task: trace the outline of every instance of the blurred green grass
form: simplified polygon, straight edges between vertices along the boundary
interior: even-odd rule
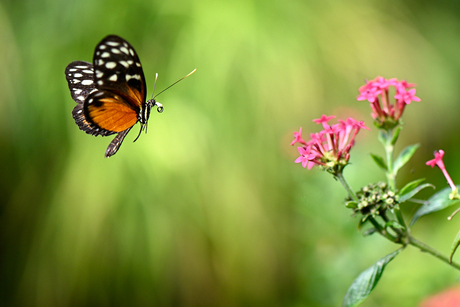
[[[0,228],[1,306],[152,306],[338,306],[352,280],[364,269],[395,248],[378,237],[364,238],[356,231],[357,222],[341,204],[345,194],[338,183],[318,170],[307,171],[292,162],[298,154],[289,144],[295,131],[302,125],[305,135],[318,129],[311,121],[322,114],[354,117],[371,125],[367,104],[355,102],[359,85],[378,75],[417,82],[417,95],[423,99],[407,108],[400,148],[419,141],[422,145],[398,184],[424,176],[441,188],[446,184],[440,173],[423,165],[435,149],[444,148],[453,180],[460,171],[454,160],[458,142],[452,130],[458,113],[459,47],[459,11],[451,0],[441,3],[402,1],[383,3],[376,1],[186,1],[16,1],[7,0],[0,3],[0,145],[1,189]],[[107,34],[116,34],[128,40],[139,54],[151,93],[155,73],[159,73],[157,89],[164,88],[196,67],[198,72],[157,98],[166,107],[163,114],[152,113],[148,133],[133,144],[134,134],[128,136],[120,151],[111,159],[102,158],[110,138],[91,137],[78,130],[71,116],[73,105],[63,73],[67,64],[75,60],[91,61],[95,45]],[[414,306],[426,296],[454,283],[457,275],[452,269],[412,249],[399,256],[388,268],[381,282],[364,306]],[[384,179],[369,159],[368,151],[380,153],[374,131],[361,133],[345,173],[355,190],[369,182]],[[447,253],[458,227],[445,221],[446,212],[422,219],[414,229],[415,236]],[[406,207],[406,214],[412,213],[415,207]]]

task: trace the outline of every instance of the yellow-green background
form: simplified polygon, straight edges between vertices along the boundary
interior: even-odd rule
[[[356,101],[358,87],[375,76],[395,77],[417,83],[417,95],[423,100],[406,108],[405,125],[397,150],[416,142],[422,145],[398,179],[399,187],[409,180],[425,177],[442,189],[446,184],[439,170],[423,165],[439,147],[446,151],[445,161],[455,182],[460,183],[458,156],[458,128],[460,85],[460,8],[455,1],[377,1],[209,0],[157,1],[93,0],[71,1],[3,0],[0,4],[0,269],[0,304],[6,306],[339,306],[349,285],[360,272],[397,247],[376,236],[364,238],[356,229],[357,221],[341,203],[346,193],[331,176],[318,170],[307,171],[293,162],[297,156],[296,148],[288,145],[301,125],[305,136],[319,128],[310,121],[324,114],[363,120],[372,128],[368,103]],[[166,109],[162,115],[152,112],[148,132],[133,144],[137,125],[116,155],[109,159],[102,157],[111,138],[91,137],[78,129],[71,116],[73,106],[63,69],[73,60],[91,61],[95,45],[107,34],[117,34],[128,40],[136,49],[143,64],[150,97],[155,73],[159,73],[157,88],[161,90],[196,67],[198,72],[158,97]],[[455,284],[459,272],[410,247],[389,265],[379,285],[363,306],[414,306],[427,296]],[[360,133],[345,174],[354,189],[385,178],[371,162],[368,152],[382,154],[375,129]],[[453,209],[422,218],[413,230],[414,236],[447,253],[459,228],[458,217],[450,222],[445,219]],[[408,217],[417,207],[407,204],[404,209]]]

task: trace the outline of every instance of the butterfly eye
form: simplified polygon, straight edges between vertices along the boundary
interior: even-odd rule
[[[162,104],[158,102],[155,102],[155,104],[157,107],[157,111],[158,113],[162,113],[164,109]]]

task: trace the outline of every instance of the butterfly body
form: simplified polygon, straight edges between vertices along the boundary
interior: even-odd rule
[[[77,104],[72,111],[73,118],[80,129],[91,135],[102,136],[117,135],[109,145],[104,157],[109,157],[117,152],[126,135],[138,121],[141,125],[141,131],[146,129],[152,107],[156,106],[160,113],[163,109],[162,105],[153,99],[146,101],[146,82],[140,61],[134,49],[126,40],[114,35],[110,35],[104,38],[96,47],[93,58],[93,63],[81,61],[74,61],[67,66],[65,71],[66,77],[72,97]]]

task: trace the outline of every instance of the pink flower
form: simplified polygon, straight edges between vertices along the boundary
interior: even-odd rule
[[[403,101],[406,104],[410,104],[412,100],[413,101],[420,101],[420,98],[416,96],[415,95],[416,90],[415,89],[411,89],[408,91],[406,91],[403,87],[399,87],[401,88],[398,88],[398,93],[393,97],[399,101]]]
[[[316,165],[320,166],[326,169],[331,173],[336,174],[342,170],[348,163],[350,157],[349,153],[354,144],[356,136],[360,129],[368,129],[362,121],[359,122],[351,118],[344,120],[339,120],[339,123],[331,126],[326,123],[331,119],[335,117],[322,115],[322,117],[313,121],[319,124],[323,124],[323,130],[317,133],[311,133],[309,142],[304,143],[302,147],[297,147],[300,155],[295,161],[295,163],[302,163],[302,167],[310,169]],[[296,142],[299,136],[295,134],[296,138],[292,144]]]
[[[390,129],[396,126],[405,109],[405,106],[409,104],[413,101],[420,101],[419,97],[415,96],[415,89],[407,89],[416,85],[403,80],[399,82],[396,78],[386,79],[382,77],[377,77],[373,80],[367,81],[365,85],[359,88],[360,93],[357,98],[358,101],[367,100],[370,104],[372,111],[371,115],[375,120],[378,126],[382,128]],[[390,87],[393,87],[396,93],[394,96],[395,102],[391,103],[389,96]]]
[[[298,142],[306,145],[306,142],[302,139],[301,135],[302,131],[302,127],[300,127],[299,132],[294,132],[294,139],[291,143],[291,145],[293,145]]]
[[[384,79],[386,78],[381,77],[377,77],[373,82],[373,86],[383,90],[387,90],[389,88],[390,84],[389,80]],[[393,80],[392,78],[391,80]]]
[[[434,153],[435,159],[430,160],[426,162],[426,165],[430,165],[432,168],[436,165],[441,169],[445,169],[445,167],[443,161],[444,152],[443,150],[439,150],[438,152],[435,151]]]
[[[336,117],[334,116],[330,116],[322,115],[321,118],[317,119],[315,119],[312,121],[318,124],[322,123],[324,128],[328,127],[327,122],[332,119]]]
[[[426,162],[426,165],[430,165],[432,168],[436,165],[440,168],[452,190],[453,192],[457,189],[453,181],[447,171],[443,162],[444,151],[443,150],[439,150],[439,151],[434,153],[435,158]]]
[[[308,147],[306,148],[302,147],[298,147],[298,150],[300,155],[295,161],[295,163],[302,163],[302,165],[305,169],[308,165],[308,169],[311,169],[314,165],[314,163],[309,160],[314,158],[314,155],[309,153]]]
[[[367,100],[372,103],[377,99],[378,99],[378,95],[380,95],[382,91],[376,88],[377,87],[373,87],[371,88],[361,92],[357,99],[358,101]]]
[[[400,83],[400,85],[406,89],[411,87],[415,87],[417,85],[412,83],[407,83],[407,81],[406,80],[402,80]]]

